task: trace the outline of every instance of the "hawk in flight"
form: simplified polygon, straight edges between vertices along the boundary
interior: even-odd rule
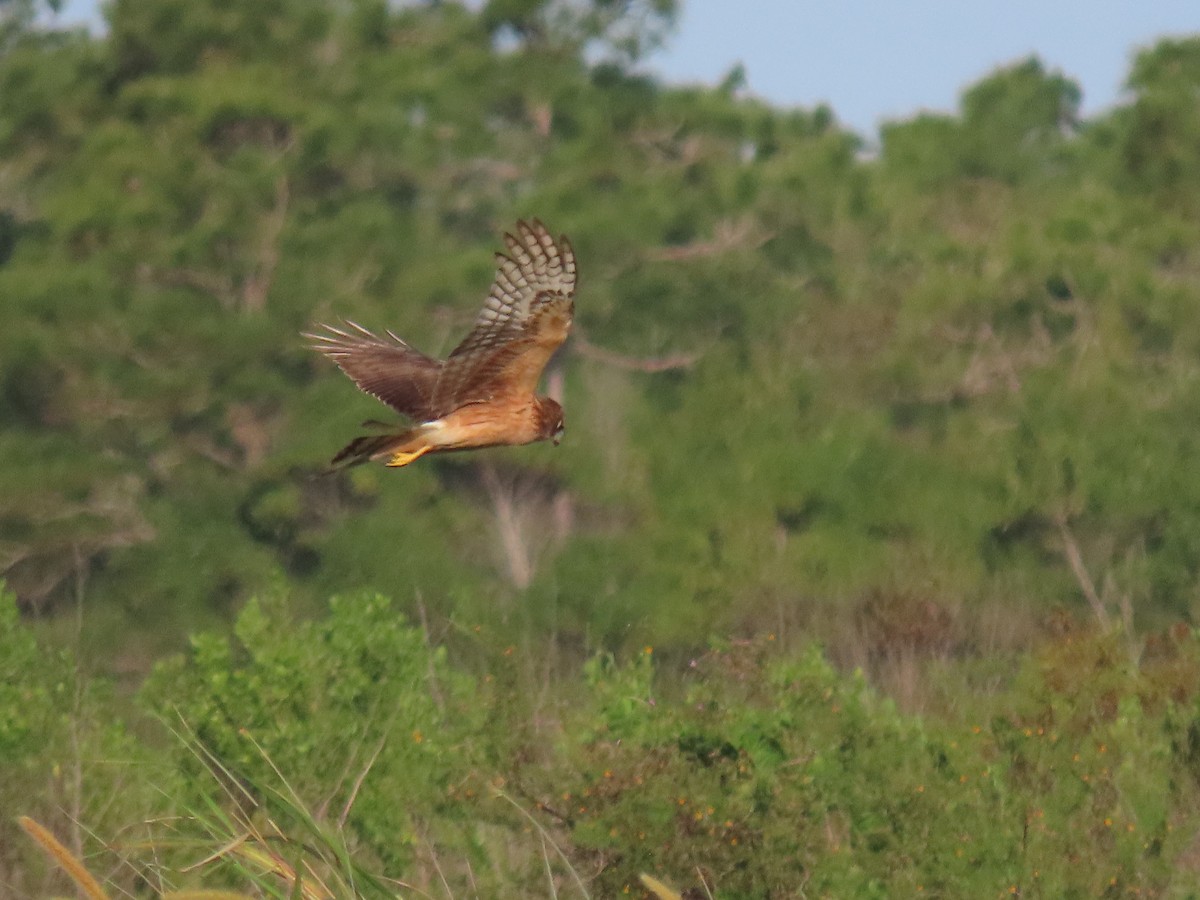
[[[564,430],[563,408],[552,398],[534,395],[540,376],[555,350],[565,341],[572,321],[577,266],[573,249],[566,236],[555,239],[537,219],[517,222],[516,235],[504,234],[508,254],[497,253],[497,272],[487,300],[472,329],[444,362],[421,353],[388,330],[383,338],[350,321],[345,329],[321,324],[322,333],[306,334],[314,348],[335,362],[364,392],[376,397],[415,423],[402,430],[356,437],[332,459],[332,467],[355,465],[370,460],[387,459],[387,466],[404,466],[426,453],[529,443],[551,438],[557,446]]]

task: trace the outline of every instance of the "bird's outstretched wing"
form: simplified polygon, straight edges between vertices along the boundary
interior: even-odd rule
[[[549,359],[567,337],[573,314],[576,279],[576,262],[573,248],[565,236],[555,240],[537,219],[529,223],[517,222],[518,236],[504,234],[508,254],[497,254],[497,272],[489,296],[470,333],[451,353],[438,376],[434,399],[436,413],[442,416],[466,404],[491,401],[504,397],[532,394]]]
[[[346,329],[323,324],[324,332],[305,334],[314,348],[335,362],[362,390],[387,404],[400,413],[418,422],[434,419],[434,398],[443,363],[414,349],[390,331],[382,338],[354,322],[346,321]]]

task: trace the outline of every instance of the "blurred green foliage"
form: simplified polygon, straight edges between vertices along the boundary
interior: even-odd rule
[[[127,727],[121,714],[124,706],[108,681],[85,676],[73,653],[41,644],[21,620],[15,597],[0,585],[0,806],[6,813],[0,820],[0,890],[11,896],[46,896],[55,876],[18,827],[17,815],[28,815],[55,831],[78,855],[85,846],[93,853],[99,848],[94,835],[118,836],[152,810],[160,795],[148,776],[162,760]]]
[[[377,596],[333,599],[327,619],[280,628],[288,609],[285,604],[250,603],[238,617],[235,645],[215,634],[194,638],[189,661],[178,657],[159,666],[141,694],[148,707],[250,783],[269,783],[277,772],[288,773],[289,788],[304,797],[320,798],[323,809],[346,810],[348,824],[390,869],[402,871],[411,865],[412,846],[425,837],[421,826],[441,811],[448,785],[470,769],[467,738],[477,732],[483,715],[467,678],[447,668],[445,648],[429,648],[425,634],[405,623],[390,603]],[[213,786],[206,759],[180,749],[183,780],[178,796],[198,809]],[[296,829],[297,822],[280,821],[280,827]]]
[[[189,653],[162,661],[139,695],[142,704],[175,734],[113,744],[116,723],[78,730],[87,712],[12,721],[21,705],[5,695],[1,737],[20,762],[5,785],[17,808],[52,815],[55,787],[44,775],[80,763],[89,828],[77,853],[120,890],[262,887],[278,895],[280,871],[304,871],[328,884],[340,868],[341,896],[614,896],[636,891],[641,873],[712,896],[1001,896],[1014,893],[1064,897],[1185,895],[1195,880],[1200,778],[1200,638],[1185,625],[1148,637],[1134,660],[1122,633],[1071,627],[1019,661],[1000,689],[972,690],[969,662],[949,659],[925,675],[953,701],[936,714],[904,714],[859,672],[840,674],[817,645],[786,646],[775,634],[715,643],[688,661],[664,662],[650,645],[622,659],[598,653],[570,678],[554,672],[533,648],[505,647],[489,629],[468,629],[478,669],[469,672],[382,597],[336,597],[323,620],[280,627],[292,609],[284,596],[246,606],[231,637],[197,636]],[[31,845],[5,845],[5,879],[14,890],[41,882]],[[8,599],[3,648],[17,661],[35,646]],[[29,696],[45,679],[11,672],[8,683]],[[64,756],[44,753],[65,727],[77,730]],[[92,762],[94,755],[135,780],[129,786]],[[254,867],[256,847],[275,860]]]

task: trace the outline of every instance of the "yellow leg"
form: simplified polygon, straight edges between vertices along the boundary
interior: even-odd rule
[[[407,452],[398,452],[394,454],[390,461],[385,464],[389,467],[404,467],[430,450],[431,446],[426,445],[416,450]]]

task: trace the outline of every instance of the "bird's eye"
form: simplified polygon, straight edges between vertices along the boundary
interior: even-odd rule
[[[565,432],[565,428],[564,424],[560,422],[557,427],[553,435],[553,443],[558,446]]]

